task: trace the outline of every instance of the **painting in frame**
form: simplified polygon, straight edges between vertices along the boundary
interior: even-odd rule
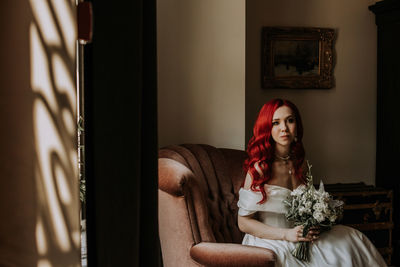
[[[335,35],[334,29],[325,28],[283,27],[263,27],[262,32],[262,88],[279,88],[328,89],[334,87],[333,68],[333,63],[334,59],[333,52],[333,46]]]

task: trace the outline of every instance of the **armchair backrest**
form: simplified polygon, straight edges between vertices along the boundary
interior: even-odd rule
[[[169,146],[159,150],[159,222],[160,238],[164,261],[167,253],[172,249],[167,246],[172,246],[176,249],[189,250],[191,246],[203,241],[208,242],[241,243],[243,236],[237,225],[237,211],[238,191],[244,179],[243,162],[246,156],[245,152],[240,150],[216,148],[208,145],[185,144],[177,146]]]

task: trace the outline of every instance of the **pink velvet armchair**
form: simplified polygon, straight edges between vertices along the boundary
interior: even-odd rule
[[[270,250],[263,248],[241,245],[243,234],[237,227],[237,210],[238,192],[245,175],[242,166],[245,155],[244,151],[229,149],[220,149],[207,145],[185,144],[187,145],[171,146],[159,150],[159,231],[164,267],[215,266],[274,266],[275,254]]]

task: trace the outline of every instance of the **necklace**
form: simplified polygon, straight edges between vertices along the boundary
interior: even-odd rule
[[[288,164],[288,160],[290,159],[290,155],[289,154],[286,156],[282,157],[278,155],[276,155],[277,158],[285,162],[285,164]]]
[[[290,157],[290,154],[289,154],[286,156],[282,157],[278,155],[275,155],[277,159],[278,158],[280,160],[284,161],[285,165],[288,165]],[[292,175],[293,171],[292,173],[292,169],[291,167],[287,167],[290,169],[288,171],[289,175]]]

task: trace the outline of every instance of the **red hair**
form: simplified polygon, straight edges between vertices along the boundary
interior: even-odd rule
[[[293,160],[295,177],[304,183],[304,178],[302,169],[302,165],[304,161],[305,153],[302,142],[303,132],[303,128],[300,114],[296,106],[291,101],[280,99],[273,99],[264,104],[259,113],[254,125],[253,132],[253,136],[249,141],[247,148],[247,158],[244,163],[244,168],[246,172],[249,172],[253,179],[252,178],[251,190],[261,192],[263,196],[262,200],[258,203],[264,203],[267,199],[267,195],[264,186],[271,178],[271,167],[274,160],[275,150],[274,141],[271,134],[273,115],[278,108],[285,105],[291,109],[296,120],[297,130],[297,141],[292,142],[290,152]],[[256,169],[255,164],[258,164],[262,173],[259,173]]]

